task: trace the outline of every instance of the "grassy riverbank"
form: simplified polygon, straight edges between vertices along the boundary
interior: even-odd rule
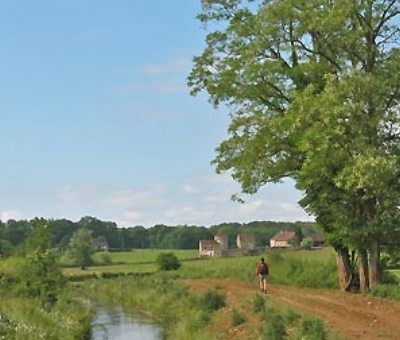
[[[166,339],[214,339],[231,338],[283,339],[283,335],[287,335],[287,339],[318,339],[322,340],[330,338],[322,321],[300,314],[292,309],[280,307],[270,299],[251,290],[238,292],[234,297],[222,286],[211,287],[202,291],[194,291],[190,285],[179,279],[174,279],[170,276],[161,273],[148,277],[128,277],[109,280],[90,280],[83,283],[81,287],[82,293],[88,298],[106,305],[120,305],[127,309],[139,309],[144,311],[163,327]]]
[[[38,299],[24,298],[20,298],[9,295],[2,291],[0,294],[1,298],[0,311],[0,339],[16,339],[20,340],[43,339],[63,339],[68,340],[79,339],[83,339],[89,336],[90,332],[90,321],[91,315],[89,305],[80,299],[77,299],[70,294],[63,295],[57,303],[51,310],[44,308]]]

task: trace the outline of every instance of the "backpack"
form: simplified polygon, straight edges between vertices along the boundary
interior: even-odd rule
[[[259,274],[262,275],[266,275],[268,270],[267,269],[267,264],[265,262],[261,262],[259,268]]]

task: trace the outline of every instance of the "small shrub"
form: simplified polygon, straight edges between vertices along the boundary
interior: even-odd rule
[[[114,272],[102,272],[100,275],[100,277],[106,279],[117,278],[122,276],[126,276],[125,275],[124,273]]]
[[[304,238],[301,242],[300,246],[304,249],[310,250],[312,248],[313,244],[313,240],[310,238]]]
[[[175,254],[171,253],[162,253],[160,254],[159,254],[156,260],[160,270],[167,271],[171,270],[175,270],[181,267],[181,263]]]
[[[318,319],[309,318],[302,321],[301,326],[301,333],[302,339],[309,340],[326,340],[327,338],[327,332],[324,324],[322,320]]]
[[[246,322],[246,319],[244,315],[240,313],[234,308],[232,311],[232,326],[238,326]]]
[[[285,312],[284,316],[286,323],[290,325],[294,323],[300,319],[302,317],[299,314],[292,309],[287,309]]]
[[[265,308],[265,300],[263,296],[259,294],[254,294],[252,298],[252,302],[253,312],[256,313],[261,313]]]
[[[104,252],[99,255],[99,263],[103,265],[108,265],[112,264],[112,259],[109,253],[108,252]]]
[[[373,288],[370,293],[375,296],[379,296],[377,297],[392,299],[400,301],[400,286],[398,285],[393,285],[381,284],[383,285],[378,285]]]
[[[265,325],[263,331],[264,339],[273,340],[282,340],[286,338],[287,334],[285,321],[283,317],[279,313],[273,309],[268,309],[264,315]]]
[[[202,308],[208,311],[214,311],[226,306],[226,299],[225,295],[220,293],[214,289],[209,289],[200,297],[200,301]]]

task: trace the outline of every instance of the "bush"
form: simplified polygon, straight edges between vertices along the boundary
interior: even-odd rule
[[[259,294],[254,294],[252,298],[252,302],[253,312],[255,313],[259,313],[265,310],[265,300],[263,296]]]
[[[310,238],[304,238],[301,242],[301,244],[300,244],[303,249],[308,249],[308,250],[312,248],[313,247],[313,243],[314,243],[312,239]]]
[[[322,320],[310,318],[311,319],[306,319],[302,321],[301,326],[301,333],[302,339],[309,340],[323,340],[327,339],[327,332],[324,324]]]
[[[226,306],[226,298],[224,294],[220,293],[214,289],[209,289],[201,296],[200,300],[200,304],[202,308],[208,311],[214,311]]]
[[[292,309],[287,309],[284,315],[284,316],[286,323],[290,325],[298,321],[301,317],[301,315],[296,312]]]
[[[279,313],[272,309],[268,309],[265,315],[264,314],[265,325],[263,330],[264,338],[270,340],[281,340],[285,339],[287,335],[285,321],[283,317]]]
[[[398,285],[390,285],[384,284],[382,285],[378,285],[373,288],[370,293],[375,296],[377,296],[383,298],[387,298],[396,300],[400,301],[400,286]]]
[[[162,253],[160,254],[159,254],[156,260],[160,270],[167,271],[171,270],[175,270],[181,267],[181,264],[179,260],[174,253]]]
[[[103,265],[108,265],[112,264],[112,259],[109,253],[108,252],[104,252],[99,255],[99,263]]]
[[[240,313],[234,308],[232,311],[232,326],[238,326],[244,323],[246,320],[245,316]]]

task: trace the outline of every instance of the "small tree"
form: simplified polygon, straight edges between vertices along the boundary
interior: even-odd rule
[[[67,257],[73,264],[78,265],[85,266],[93,264],[92,254],[93,256],[95,249],[93,243],[92,232],[86,229],[81,228],[73,235],[70,241],[68,249],[66,255]]]
[[[301,244],[300,244],[302,248],[307,249],[311,249],[313,245],[313,240],[310,238],[304,238],[301,242]]]
[[[11,243],[7,240],[0,240],[0,257],[7,257],[11,255],[13,248]]]
[[[159,269],[164,271],[173,270],[180,268],[181,264],[179,260],[174,253],[163,253],[159,254],[156,261],[159,267]]]
[[[50,248],[50,242],[51,234],[47,222],[43,219],[36,219],[32,221],[33,229],[30,235],[25,242],[24,250],[26,253],[26,258],[22,267],[19,276],[21,284],[21,292],[31,297],[39,298],[43,306],[49,308],[57,301],[59,295],[62,290],[64,280],[59,268],[57,256]]]

